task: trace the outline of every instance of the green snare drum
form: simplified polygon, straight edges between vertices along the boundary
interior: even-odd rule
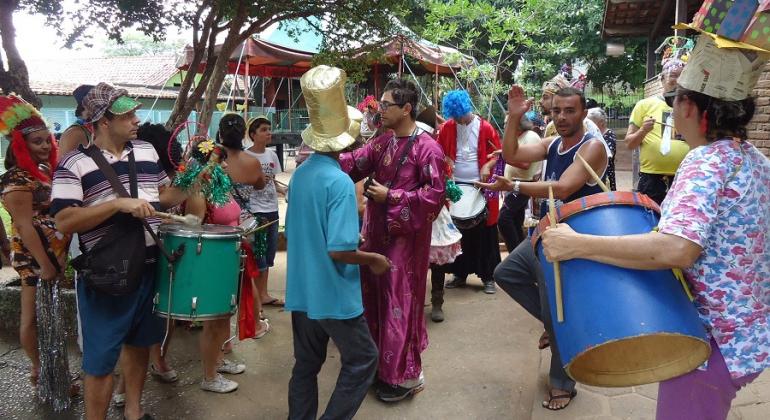
[[[241,229],[237,227],[214,225],[190,226],[179,224],[160,225],[159,236],[162,244],[168,252],[177,255],[171,272],[168,260],[161,252],[157,266],[157,277],[154,300],[154,312],[165,317],[184,320],[208,320],[228,317],[235,313],[238,301],[239,292],[238,288],[241,269]]]

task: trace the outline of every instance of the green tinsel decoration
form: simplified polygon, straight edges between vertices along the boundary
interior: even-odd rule
[[[230,178],[219,165],[202,165],[196,161],[191,160],[183,172],[182,170],[175,178],[173,184],[178,187],[186,191],[192,188],[195,183],[202,182],[201,191],[207,202],[212,205],[217,206],[221,206],[227,204],[230,199],[230,192],[232,185]],[[201,176],[201,172],[205,170],[207,173]]]
[[[203,185],[202,192],[206,198],[207,202],[215,206],[222,206],[228,203],[231,197],[230,193],[232,186],[230,178],[219,165],[213,165],[209,173],[210,179]]]
[[[184,170],[179,172],[174,178],[173,185],[178,187],[186,191],[190,189],[196,181],[201,171],[203,170],[204,166],[199,163],[195,161],[190,161]]]
[[[450,201],[455,203],[459,201],[462,195],[462,191],[456,184],[452,179],[447,178],[446,183],[445,190],[446,196]]]
[[[255,257],[262,257],[266,256],[267,252],[267,233],[266,229],[261,230],[255,233],[254,251]]]

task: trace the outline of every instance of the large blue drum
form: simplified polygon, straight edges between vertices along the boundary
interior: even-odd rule
[[[546,279],[552,320],[562,359],[568,375],[578,382],[594,386],[621,387],[657,382],[679,376],[696,368],[709,358],[710,348],[705,328],[681,283],[671,270],[646,271],[627,269],[582,259],[561,262],[561,269],[564,322],[558,323],[556,313],[554,272],[552,264],[545,259],[538,234],[549,224],[547,216],[540,223],[532,239]],[[656,227],[659,219],[659,207],[645,195],[629,192],[598,193],[566,204],[557,210],[558,221],[569,224],[578,233],[607,236],[648,233]]]

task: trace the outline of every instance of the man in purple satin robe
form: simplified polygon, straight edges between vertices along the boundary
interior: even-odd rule
[[[415,84],[404,80],[394,80],[387,84],[379,106],[385,133],[351,153],[340,155],[340,165],[355,182],[370,176],[365,193],[368,199],[362,230],[363,243],[360,249],[385,255],[392,261],[391,270],[377,276],[367,268],[361,268],[362,289],[365,317],[379,352],[377,397],[386,402],[399,401],[422,390],[424,383],[420,353],[427,348],[428,342],[423,310],[424,306],[432,223],[445,201],[444,194],[445,184],[444,155],[438,143],[415,125],[418,95]]]

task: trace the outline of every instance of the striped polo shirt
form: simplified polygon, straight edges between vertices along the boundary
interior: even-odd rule
[[[95,206],[118,198],[106,176],[86,153],[84,147],[80,146],[61,159],[54,173],[50,211],[53,216],[63,209],[73,206],[84,207]],[[128,155],[133,149],[137,172],[138,198],[147,200],[155,209],[160,210],[159,187],[171,184],[169,179],[159,163],[159,158],[152,144],[138,140],[134,140],[126,143],[121,155],[118,159],[107,151],[102,150],[105,159],[112,166],[126,190],[130,192]],[[107,232],[117,214],[90,230],[78,233],[81,249],[90,250]],[[155,248],[155,243],[149,233],[145,232],[145,241],[148,248]],[[161,221],[158,217],[151,217],[146,220],[156,230]],[[155,252],[148,252],[148,262],[154,261]]]

